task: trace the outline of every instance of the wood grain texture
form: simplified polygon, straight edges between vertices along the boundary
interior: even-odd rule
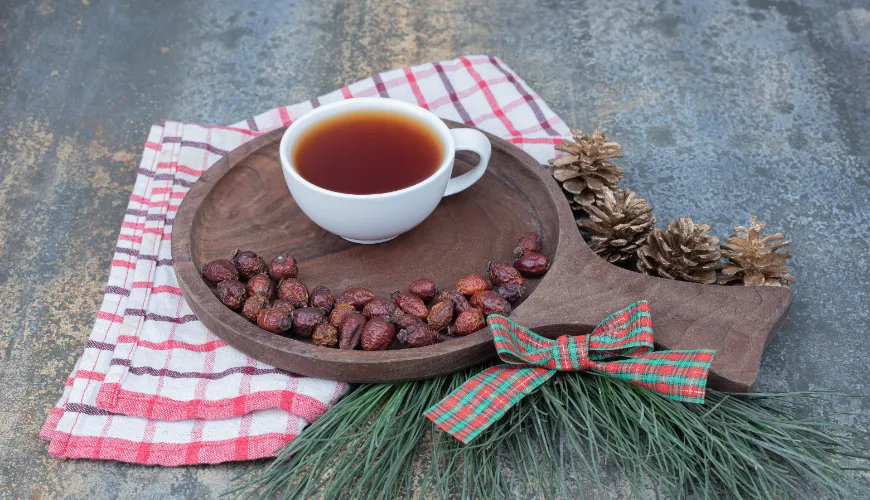
[[[283,179],[277,148],[284,129],[265,134],[236,149],[208,170],[185,196],[176,218],[173,243],[174,264],[184,296],[201,321],[223,340],[255,358],[296,373],[351,382],[386,382],[426,378],[455,371],[492,357],[495,353],[488,329],[424,348],[371,352],[330,349],[263,331],[222,305],[198,273],[201,265],[213,259],[228,257],[237,248],[254,250],[267,259],[286,249],[299,260],[300,279],[310,287],[326,285],[337,295],[349,287],[366,286],[382,297],[416,279],[427,277],[448,288],[467,273],[481,272],[489,260],[508,260],[519,236],[530,229],[540,232],[553,265],[544,278],[530,281],[525,300],[515,305],[511,318],[546,336],[587,333],[608,314],[642,298],[651,302],[656,340],[663,349],[716,348],[709,386],[726,390],[749,391],[757,377],[762,351],[783,322],[791,301],[791,290],[769,287],[731,287],[691,284],[646,276],[613,266],[597,257],[584,242],[559,186],[535,160],[503,140],[490,136],[494,153],[485,177],[466,191],[443,200],[433,214],[418,227],[392,241],[377,245],[355,245],[316,227],[295,205]],[[457,156],[455,175],[472,167],[474,160],[462,153]],[[462,126],[448,121],[450,127]]]

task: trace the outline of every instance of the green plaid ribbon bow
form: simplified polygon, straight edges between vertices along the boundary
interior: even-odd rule
[[[427,411],[425,415],[442,429],[466,444],[496,421],[511,407],[553,376],[558,371],[572,371],[589,370],[616,377],[659,393],[673,400],[703,404],[709,367],[715,350],[687,350],[653,351],[654,343],[648,301],[639,301],[609,316],[590,335],[562,336],[555,340],[544,338],[500,315],[490,315],[487,319],[500,358],[507,363],[489,368],[469,380]]]

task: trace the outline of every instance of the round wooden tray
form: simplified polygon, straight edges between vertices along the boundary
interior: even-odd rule
[[[295,373],[350,382],[390,382],[427,378],[455,371],[492,357],[495,353],[489,329],[428,347],[370,352],[332,349],[266,332],[221,304],[198,271],[203,263],[218,258],[228,258],[236,248],[253,250],[268,260],[285,249],[299,260],[300,279],[309,286],[326,285],[337,295],[349,287],[366,286],[382,297],[422,277],[433,279],[442,286],[451,286],[464,275],[481,271],[489,260],[509,260],[519,235],[532,229],[542,234],[544,250],[554,265],[542,279],[530,280],[525,299],[516,305],[511,318],[545,336],[587,333],[608,314],[642,298],[651,302],[656,340],[664,349],[716,348],[709,385],[720,389],[749,391],[757,375],[762,351],[785,318],[792,298],[789,289],[769,287],[734,287],[698,285],[650,277],[613,266],[597,257],[586,245],[576,227],[572,213],[558,185],[533,158],[507,142],[488,134],[494,148],[489,167],[483,178],[468,190],[444,199],[430,217],[412,231],[380,245],[354,245],[319,228],[297,208],[285,185],[278,152],[282,129],[262,135],[231,152],[202,175],[183,200],[175,220],[172,254],[179,284],[192,310],[215,335],[252,357]],[[474,165],[470,154],[459,153],[453,170],[456,176]],[[451,128],[463,126],[447,121]]]

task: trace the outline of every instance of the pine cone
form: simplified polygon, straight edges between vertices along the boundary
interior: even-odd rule
[[[561,145],[555,147],[556,151],[565,152],[565,156],[548,160],[554,167],[552,174],[567,194],[573,209],[577,210],[603,199],[606,191],[615,189],[624,173],[622,168],[608,161],[610,159],[624,157],[620,145],[610,141],[596,126],[592,135],[587,137],[579,130],[571,130],[574,140],[564,140]]]
[[[656,228],[649,235],[645,244],[638,249],[638,269],[643,273],[671,279],[707,284],[716,282],[715,267],[720,260],[719,239],[707,234],[711,226],[704,224],[696,224],[689,218],[681,218],[677,221],[670,221],[666,232]]]
[[[727,259],[718,283],[740,282],[744,285],[788,286],[788,283],[794,283],[795,279],[789,274],[789,266],[785,261],[793,255],[787,252],[779,252],[780,249],[790,245],[785,241],[782,232],[762,237],[761,234],[768,224],[757,222],[757,217],[751,216],[748,228],[741,226],[735,227],[733,233],[722,246],[722,255]]]
[[[607,189],[601,202],[586,206],[586,210],[591,218],[578,221],[578,226],[592,235],[588,243],[591,249],[609,262],[614,263],[626,260],[634,256],[638,248],[643,245],[656,222],[656,217],[652,212],[653,208],[645,199],[638,197],[636,193],[629,189],[620,189],[613,192]]]

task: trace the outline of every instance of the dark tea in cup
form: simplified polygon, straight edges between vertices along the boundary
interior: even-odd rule
[[[343,100],[325,104],[300,116],[284,132],[279,149],[283,173],[294,202],[312,221],[324,229],[351,242],[369,244],[383,243],[411,230],[431,214],[442,199],[468,189],[484,176],[493,147],[484,132],[469,128],[449,128],[443,120],[427,109],[395,99],[362,97]],[[479,157],[475,166],[461,175],[452,177],[455,151],[470,151]]]
[[[445,153],[436,132],[424,123],[407,115],[381,110],[364,110],[327,118],[313,125],[301,135],[292,153],[292,163],[300,176],[314,185],[333,192],[360,195],[381,194],[400,190],[416,185],[433,175],[443,163]]]

